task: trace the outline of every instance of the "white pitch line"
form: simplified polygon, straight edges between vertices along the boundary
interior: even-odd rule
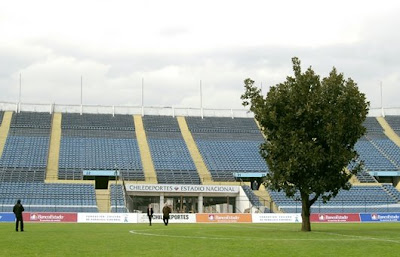
[[[299,238],[272,238],[250,237],[221,237],[199,236],[192,236],[170,235],[166,235],[150,233],[140,232],[133,230],[128,231],[132,234],[147,236],[176,238],[195,239],[202,239],[223,240],[249,240],[253,241],[255,240],[276,241],[347,241],[352,240],[350,241],[369,240],[377,240],[374,238],[370,238],[366,237],[362,238],[344,239],[317,239],[303,238],[305,239]],[[394,241],[394,242],[399,243],[398,241]],[[341,234],[336,234],[339,235]],[[387,240],[382,240],[385,241]]]
[[[396,243],[400,244],[400,241],[396,240],[389,239],[377,238],[364,236],[352,235],[341,234],[339,233],[328,232],[314,231],[314,233],[319,233],[331,235],[342,236],[347,237],[364,240],[372,240],[381,241],[385,242]]]

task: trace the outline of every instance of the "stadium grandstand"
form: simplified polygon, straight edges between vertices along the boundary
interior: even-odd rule
[[[21,199],[28,212],[144,212],[148,204],[152,204],[158,213],[164,202],[170,202],[175,213],[227,213],[260,212],[301,213],[301,203],[298,195],[290,199],[281,192],[270,191],[262,185],[262,180],[268,172],[268,167],[259,153],[259,147],[263,140],[263,136],[251,113],[246,110],[225,110],[141,107],[44,105],[0,103],[0,212],[10,211],[16,200]],[[349,191],[342,190],[335,198],[325,204],[320,199],[312,206],[311,213],[400,212],[400,114],[380,115],[379,110],[371,113],[379,114],[367,118],[364,124],[368,131],[356,144],[360,162],[364,163],[363,170],[349,181],[352,185]]]

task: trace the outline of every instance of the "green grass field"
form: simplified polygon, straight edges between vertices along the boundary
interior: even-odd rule
[[[154,224],[150,227],[146,224],[64,224],[25,223],[26,232],[14,232],[14,223],[0,223],[0,256],[153,256],[247,256],[382,256],[400,256],[400,223],[362,224],[312,224],[313,232],[300,232],[300,224],[171,224],[167,227],[161,224]]]

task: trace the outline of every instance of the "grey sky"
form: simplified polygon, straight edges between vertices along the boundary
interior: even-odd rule
[[[84,87],[83,102],[87,104],[114,105],[140,105],[141,85],[142,77],[145,82],[145,105],[160,106],[198,107],[200,103],[199,94],[199,80],[203,82],[203,106],[211,108],[241,108],[240,96],[243,91],[243,79],[250,77],[266,91],[269,86],[284,81],[287,75],[292,75],[291,59],[294,55],[300,58],[304,69],[311,65],[318,74],[325,77],[334,65],[344,76],[353,78],[371,102],[371,107],[380,107],[380,80],[383,84],[384,107],[400,107],[400,65],[398,59],[400,55],[400,4],[395,1],[339,1],[330,2],[313,0],[295,1],[258,1],[254,0],[238,1],[186,1],[180,0],[154,1],[46,1],[1,1],[0,9],[0,101],[18,101],[19,74],[22,73],[22,102],[43,103],[78,104],[80,100],[80,78],[82,74]]]

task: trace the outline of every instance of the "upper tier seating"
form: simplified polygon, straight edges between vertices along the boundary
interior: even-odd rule
[[[375,133],[373,132],[379,133],[383,133],[383,129],[381,125],[379,123],[375,117],[366,117],[366,119],[363,124],[363,126],[367,129],[367,133]]]
[[[384,117],[386,118],[385,119],[390,126],[396,133],[399,137],[400,135],[400,116],[396,116],[388,115]]]
[[[136,138],[135,129],[132,116],[128,115],[115,115],[115,116],[103,114],[63,114],[62,119],[62,133],[60,150],[59,169],[59,179],[82,179],[82,170],[110,170],[119,169],[122,175],[125,180],[144,180],[144,174],[142,170],[139,147]]]
[[[113,116],[109,114],[82,114],[82,115],[75,113],[67,113],[62,115],[62,129],[67,129],[90,130],[123,130],[134,131],[135,129],[133,122],[133,119],[131,115],[117,115]]]
[[[378,181],[376,179],[363,169],[359,172],[358,173],[356,176],[359,181],[359,182],[364,183],[378,183]]]
[[[366,127],[367,131],[366,135],[359,139],[355,146],[355,148],[360,155],[360,159],[364,161],[366,170],[369,171],[395,171],[400,170],[400,148],[396,145],[384,134],[383,129],[375,117],[367,117],[367,118],[363,125]]]
[[[44,177],[44,172],[47,165],[47,159],[49,148],[50,137],[51,117],[50,113],[41,113],[26,112],[22,113],[13,113],[9,132],[0,161],[0,177],[7,181],[15,179],[19,177],[24,177],[28,181],[43,181]],[[5,174],[9,172],[13,174]]]
[[[162,116],[145,116],[142,118],[153,162],[157,175],[157,179],[160,184],[200,184],[200,180],[195,166],[185,142],[182,136],[177,119],[172,117]]]
[[[36,212],[98,212],[96,201],[95,189],[93,184],[62,184],[32,183],[10,182],[2,182],[0,185],[0,212],[10,212],[16,201],[16,199],[21,199],[25,211]]]
[[[392,171],[397,170],[396,166],[387,158],[383,155],[381,151],[372,144],[370,140],[369,140],[365,137],[363,137],[356,143],[355,148],[359,154],[360,155],[360,159],[364,161],[367,170],[370,171]]]
[[[264,141],[262,136],[254,120],[249,118],[206,118],[202,119],[197,117],[186,117],[187,123],[202,156],[212,176],[215,181],[234,181],[233,173],[238,172],[260,172],[264,173],[269,170],[264,160],[259,153],[259,147]]]

